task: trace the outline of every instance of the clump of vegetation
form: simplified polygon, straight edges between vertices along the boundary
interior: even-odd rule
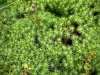
[[[84,58],[85,64],[84,65],[85,73],[82,74],[85,75],[89,75],[93,74],[92,75],[97,73],[95,73],[96,71],[95,69],[95,72],[91,72],[92,70],[90,63],[89,65],[89,60],[90,62],[94,55],[95,56],[96,55],[96,51],[94,51],[90,54],[92,55],[86,56]]]

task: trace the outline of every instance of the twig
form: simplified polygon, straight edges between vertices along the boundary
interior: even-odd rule
[[[17,1],[11,3],[1,8],[0,9],[1,10],[17,2],[21,0],[17,0]]]

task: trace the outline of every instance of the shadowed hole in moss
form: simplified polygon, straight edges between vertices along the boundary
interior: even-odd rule
[[[63,37],[62,36],[61,41],[64,45],[69,46],[67,45],[71,46],[73,42],[71,38],[65,39],[67,38]]]
[[[36,34],[34,37],[35,41],[34,41],[37,45],[39,43],[38,36]]]
[[[40,41],[39,43],[38,36],[36,35],[34,35],[34,41],[36,45],[40,48],[41,46]]]
[[[68,14],[71,15],[75,14],[74,13],[74,9],[72,8],[68,10]]]
[[[48,4],[45,6],[45,10],[50,12],[56,16],[59,17],[63,17],[64,16],[64,12],[60,9],[59,9],[56,7],[51,8]]]
[[[99,11],[95,11],[93,14],[93,16],[95,16],[100,15],[100,12]]]
[[[21,12],[18,13],[15,15],[17,19],[25,18],[25,14],[24,16],[25,13],[19,13]]]
[[[97,70],[95,69],[94,71],[90,70],[90,75],[97,75]]]
[[[7,21],[2,21],[2,24],[7,24]]]
[[[78,24],[77,22],[72,22],[71,24],[74,26],[75,30],[77,29],[79,25]]]
[[[74,30],[72,34],[74,34],[78,36],[81,36],[83,34],[79,33],[79,31],[75,30]]]
[[[90,8],[94,8],[94,4],[92,4],[91,3]]]

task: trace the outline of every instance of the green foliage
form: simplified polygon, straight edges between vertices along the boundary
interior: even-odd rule
[[[2,1],[2,7],[6,7],[0,10],[0,16],[0,66],[0,75],[26,75],[24,74],[31,75],[82,75],[87,69],[87,65],[84,61],[84,57],[91,54],[95,49],[97,53],[94,57],[90,58],[92,59],[88,62],[88,66],[91,66],[91,70],[89,70],[90,75],[95,75],[93,74],[99,75],[100,73],[100,67],[99,69],[100,63],[100,49],[99,51],[100,47],[100,28],[99,24],[100,18],[99,13],[100,15],[100,10],[99,8],[100,4],[99,0],[95,1],[95,0],[88,1],[88,0],[84,1],[80,0],[70,0],[72,1],[66,0],[21,0],[8,6],[6,6],[5,5],[13,2],[13,0],[7,0],[6,2]],[[34,11],[32,10],[32,6],[30,6],[34,3],[35,5]]]

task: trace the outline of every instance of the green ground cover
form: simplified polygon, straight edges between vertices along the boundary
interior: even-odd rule
[[[19,0],[15,2],[14,1],[16,0],[0,0],[0,75],[100,75],[100,0],[49,0]],[[31,8],[33,3],[34,3],[35,7]]]

